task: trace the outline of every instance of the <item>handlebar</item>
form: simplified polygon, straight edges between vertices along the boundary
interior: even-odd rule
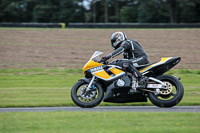
[[[110,63],[107,61],[101,62],[103,61],[99,61],[99,63],[107,65],[108,64]]]

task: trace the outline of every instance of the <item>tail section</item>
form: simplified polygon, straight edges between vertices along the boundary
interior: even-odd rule
[[[154,63],[150,65],[148,65],[140,69],[139,70],[140,73],[146,73],[150,72],[152,76],[153,75],[156,76],[161,75],[169,70],[180,62],[181,58],[179,57],[164,57],[166,58],[161,58],[161,61],[156,63]]]

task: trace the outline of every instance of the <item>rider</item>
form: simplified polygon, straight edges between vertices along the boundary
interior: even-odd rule
[[[112,47],[114,50],[115,51],[106,56],[102,57],[101,61],[104,62],[108,60],[109,59],[113,58],[118,55],[122,53],[123,53],[124,59],[120,59],[113,62],[112,64],[118,65],[122,67],[125,70],[131,73],[137,78],[139,83],[137,84],[142,87],[144,87],[145,86],[147,81],[148,81],[148,78],[142,75],[135,67],[140,67],[138,66],[144,65],[149,63],[148,57],[144,50],[140,45],[140,44],[135,41],[131,39],[127,39],[127,37],[125,33],[121,32],[116,32],[112,34],[111,39],[111,43]]]

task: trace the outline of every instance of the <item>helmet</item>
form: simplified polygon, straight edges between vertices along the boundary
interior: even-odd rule
[[[120,45],[122,42],[123,41],[127,39],[127,37],[125,33],[121,32],[116,32],[112,34],[111,39],[111,44],[113,49],[117,49]]]

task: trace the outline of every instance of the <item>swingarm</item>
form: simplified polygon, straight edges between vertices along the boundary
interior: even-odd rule
[[[149,91],[151,92],[153,91],[151,90],[148,89],[154,89],[156,90],[152,92],[154,92],[157,94],[155,95],[160,94],[160,89],[167,90],[168,90],[168,86],[166,84],[159,80],[155,78],[151,77],[149,77],[149,80],[156,82],[154,83],[147,83],[147,88],[146,86],[147,90],[144,91]]]

